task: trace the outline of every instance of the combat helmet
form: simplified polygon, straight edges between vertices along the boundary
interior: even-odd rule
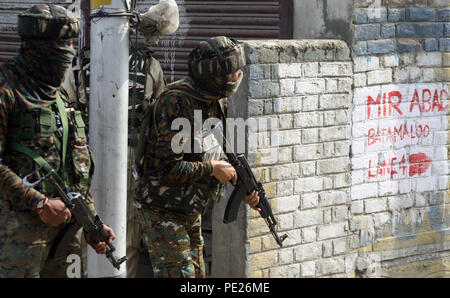
[[[189,75],[197,82],[202,82],[201,88],[216,94],[223,96],[228,96],[235,92],[242,78],[242,73],[237,84],[230,84],[226,79],[228,75],[237,71],[246,65],[245,55],[242,46],[236,40],[223,36],[217,36],[202,42],[189,54],[188,61]]]
[[[49,39],[53,38],[58,39],[70,39],[78,36],[80,29],[79,19],[69,17],[65,8],[61,6],[50,4],[39,4],[33,6],[18,16],[17,32],[22,39]]]

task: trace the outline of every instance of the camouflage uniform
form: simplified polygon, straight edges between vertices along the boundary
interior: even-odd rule
[[[93,156],[87,144],[85,126],[80,113],[71,103],[65,90],[60,87],[65,72],[76,52],[66,44],[66,39],[75,37],[79,32],[78,21],[68,18],[65,24],[56,22],[46,26],[37,26],[30,29],[36,19],[44,23],[66,14],[65,8],[58,6],[36,5],[19,17],[18,31],[23,39],[21,50],[15,58],[0,66],[0,257],[0,277],[38,277],[43,276],[64,277],[66,272],[65,258],[50,260],[48,254],[52,244],[64,225],[52,227],[43,223],[35,211],[38,202],[45,197],[52,198],[58,196],[50,183],[43,183],[33,188],[26,187],[22,182],[23,177],[38,168],[37,164],[28,156],[13,149],[10,144],[16,143],[33,150],[47,161],[50,165],[74,190],[83,194],[90,207],[94,210],[92,197],[89,192],[89,186],[93,171]],[[64,162],[60,154],[62,141],[60,120],[62,116],[57,106],[58,96],[61,100],[67,113],[68,123],[68,135],[67,150]],[[79,253],[79,242],[75,240],[66,253]],[[48,265],[46,272],[42,269]],[[55,23],[59,23],[56,27],[52,27]],[[22,26],[28,22],[29,26]]]
[[[132,194],[132,187],[130,184],[129,188],[127,204],[127,249],[126,247],[127,260],[126,264],[127,268],[127,277],[136,277],[138,269],[139,254],[142,238],[142,220],[139,216],[136,204]],[[162,93],[166,85],[163,75],[163,71],[159,61],[155,58],[149,55],[143,67],[142,71],[145,75],[145,81],[144,90],[145,102],[147,103],[151,101]],[[129,159],[134,161],[134,147],[130,146],[129,149]],[[128,168],[128,177],[131,177],[131,167]]]
[[[136,191],[136,199],[142,203],[141,213],[146,223],[144,227],[144,237],[151,248],[150,253],[155,277],[205,277],[205,269],[203,255],[204,242],[201,229],[201,216],[211,202],[220,196],[222,187],[212,175],[212,163],[205,158],[205,152],[197,153],[195,140],[191,137],[199,133],[193,128],[202,127],[203,123],[194,123],[198,117],[194,118],[195,113],[201,112],[203,121],[209,118],[222,119],[221,105],[227,99],[222,97],[228,94],[224,85],[215,83],[212,78],[233,72],[241,68],[245,63],[244,58],[235,43],[224,37],[217,37],[202,43],[191,54],[190,58],[198,60],[189,62],[191,76],[171,84],[159,98],[154,108],[154,121],[144,136],[146,144],[141,173]],[[191,129],[184,138],[179,137],[179,148],[191,149],[180,152],[172,150],[172,139],[182,132],[171,130],[172,122],[178,118],[183,118],[189,121]],[[199,75],[191,66],[198,67],[204,60],[216,54],[207,64],[212,73]],[[224,58],[218,61],[217,52],[212,45],[216,45]]]

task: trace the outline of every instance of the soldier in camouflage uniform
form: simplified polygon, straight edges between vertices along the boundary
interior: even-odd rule
[[[136,277],[138,269],[139,251],[141,246],[142,232],[142,221],[139,217],[137,211],[139,204],[136,204],[133,197],[132,184],[128,186],[127,204],[127,249],[126,247],[127,260],[126,264],[127,268],[127,277],[132,278]],[[163,91],[166,85],[163,74],[163,71],[159,61],[151,55],[148,55],[143,68],[143,73],[145,74],[144,99],[144,105],[139,109],[145,109],[149,103],[159,96]],[[129,148],[129,152],[128,156],[129,160],[134,160],[135,152],[134,153],[135,148],[131,145]],[[131,165],[128,169],[128,177],[131,177]],[[142,118],[141,112],[140,114],[135,116],[135,118]],[[129,179],[129,183],[132,183],[132,179]],[[137,130],[137,127],[130,128]]]
[[[127,203],[127,249],[126,247],[127,260],[126,264],[127,268],[127,277],[132,278],[136,277],[138,271],[139,253],[141,245],[143,229],[142,228],[142,219],[139,215],[137,208],[140,208],[140,204],[136,204],[133,195],[133,185],[129,185]],[[146,49],[138,49],[140,56],[146,59],[141,71],[145,74],[144,97],[139,110],[144,111],[148,105],[163,92],[166,86],[161,65],[159,61],[153,56],[150,50]],[[141,22],[141,33],[144,38],[144,44],[149,47],[157,45],[161,33],[166,33],[168,25],[170,25],[174,22],[178,23],[178,13],[176,19],[168,23],[162,23],[160,17],[153,21],[149,18],[147,22]],[[130,145],[128,158],[132,161],[135,159],[135,148]],[[128,177],[131,177],[131,165],[128,169]],[[129,178],[129,183],[132,184],[133,180]],[[170,32],[176,30],[176,28],[171,28]],[[142,118],[142,113],[137,117]],[[130,128],[137,130],[137,127]]]
[[[71,40],[79,34],[79,20],[69,18],[65,9],[60,6],[42,4],[33,6],[18,17],[18,33],[22,39],[22,46],[17,56],[0,67],[0,271],[0,277],[37,277],[46,276],[43,267],[48,266],[48,276],[57,277],[65,277],[65,259],[49,260],[49,251],[58,234],[71,219],[71,214],[57,195],[52,184],[46,181],[33,188],[23,185],[23,177],[39,168],[36,156],[42,159],[52,167],[67,186],[83,195],[93,212],[95,212],[89,187],[94,168],[92,153],[88,147],[85,126],[80,113],[72,103],[65,90],[61,86],[65,73],[75,54]],[[95,243],[86,235],[86,241],[99,253],[106,253],[106,243]],[[79,244],[74,238],[74,242],[68,249],[67,253],[79,253]],[[104,226],[111,236],[110,241],[114,239],[114,232],[109,227]],[[40,173],[35,179],[46,173]]]
[[[177,138],[180,131],[172,130],[173,121],[179,118],[188,119],[191,128],[196,128],[194,114],[201,114],[203,119],[214,118],[223,119],[222,103],[237,90],[243,75],[241,69],[245,64],[245,57],[241,47],[235,42],[226,37],[221,36],[200,42],[199,46],[191,52],[188,62],[189,76],[170,85],[155,104],[153,112],[154,118],[144,136],[146,142],[142,161],[137,163],[141,171],[136,192],[136,199],[142,203],[141,214],[145,221],[144,234],[148,244],[151,248],[150,253],[155,277],[182,277],[197,278],[206,276],[203,258],[203,249],[204,243],[201,227],[201,216],[213,199],[218,198],[223,184],[229,181],[235,184],[237,177],[234,168],[224,160],[210,159],[206,158],[205,150],[194,150],[197,132],[192,129],[183,137]],[[255,192],[244,199],[254,210],[260,199]],[[174,144],[187,150],[174,149]]]

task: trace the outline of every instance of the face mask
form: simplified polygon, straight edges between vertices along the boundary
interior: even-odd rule
[[[229,97],[235,93],[236,93],[242,81],[243,77],[243,72],[241,71],[238,78],[235,82],[231,81],[228,81],[225,83],[225,87],[223,93],[224,97]]]
[[[66,71],[70,66],[75,55],[76,51],[71,47],[67,45],[65,40],[25,40],[21,50],[24,62],[33,74],[33,77],[37,80],[52,87],[59,87],[63,81]]]
[[[237,80],[236,81],[232,81],[232,75],[230,74],[225,77],[220,77],[215,79],[213,85],[214,89],[218,91],[216,93],[223,97],[229,97],[235,93],[238,89],[241,83],[243,78],[243,74],[242,71],[241,71]]]
[[[220,98],[229,97],[235,93],[236,93],[242,81],[243,77],[243,72],[240,73],[236,81],[233,82],[231,79],[231,75],[224,77],[218,77],[211,79],[193,79],[198,88],[208,93],[208,95],[214,97],[216,100]]]

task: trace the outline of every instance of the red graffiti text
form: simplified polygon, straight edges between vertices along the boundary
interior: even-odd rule
[[[390,142],[394,143],[400,140],[407,138],[413,139],[428,138],[430,135],[430,129],[429,125],[425,124],[413,125],[408,125],[405,121],[405,123],[398,126],[396,125],[392,127],[378,129],[374,128],[370,128],[368,131],[368,144],[369,146],[373,145],[377,143],[383,143]]]
[[[448,93],[445,89],[439,90],[433,90],[425,88],[425,89],[414,90],[413,95],[410,101],[404,101],[405,96],[400,91],[382,92],[379,93],[375,96],[367,96],[367,119],[378,117],[379,118],[385,117],[400,116],[418,111],[419,113],[438,112],[446,111],[448,107],[447,100],[448,102]]]
[[[368,175],[369,179],[374,178],[386,177],[387,176],[391,178],[402,177],[411,177],[425,173],[431,165],[432,159],[424,153],[419,153],[415,154],[411,154],[407,160],[406,154],[403,154],[401,158],[393,157],[387,160],[383,160],[382,162],[372,163],[372,160],[369,160],[369,166]]]

